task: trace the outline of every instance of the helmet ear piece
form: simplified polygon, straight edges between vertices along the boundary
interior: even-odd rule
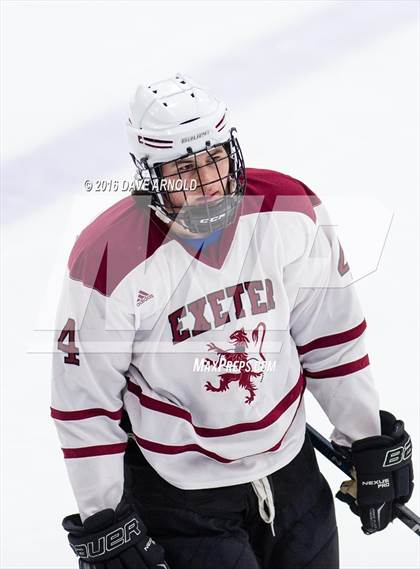
[[[162,164],[155,164],[154,166],[154,170],[157,178],[160,179],[162,179],[163,175],[162,168]]]
[[[229,175],[236,179],[238,173],[243,163],[243,160],[239,144],[235,134],[237,129],[232,128],[230,132],[230,136],[229,140],[224,143],[224,147],[227,154],[229,158]]]

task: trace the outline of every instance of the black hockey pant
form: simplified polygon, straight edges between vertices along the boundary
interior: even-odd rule
[[[130,442],[126,455],[126,494],[128,499],[133,500],[151,536],[165,548],[167,561],[171,569],[338,569],[338,539],[333,500],[330,488],[319,470],[311,442],[307,437],[301,451],[291,463],[268,477],[274,498],[275,516],[272,529],[260,516],[257,496],[250,483],[204,490],[181,490],[167,483],[148,465],[134,443]]]

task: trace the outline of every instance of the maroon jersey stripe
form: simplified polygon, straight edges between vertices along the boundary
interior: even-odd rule
[[[300,356],[306,353],[316,349],[331,347],[345,343],[360,337],[366,328],[366,322],[364,319],[360,324],[349,330],[339,333],[318,338],[302,346],[297,346],[297,350]]]
[[[298,406],[297,406],[294,414],[292,419],[290,423],[279,442],[277,443],[272,447],[266,451],[264,452],[273,452],[277,451],[280,447],[284,439],[293,423],[301,405],[303,398],[305,388],[304,384],[304,389],[301,394]]]
[[[105,409],[99,408],[93,408],[81,410],[71,411],[64,411],[56,409],[51,407],[51,417],[59,420],[64,421],[81,420],[99,416],[105,416],[115,420],[120,420],[122,417],[122,408],[116,411],[110,411]]]
[[[253,422],[242,423],[220,428],[214,428],[202,427],[194,425],[191,414],[187,411],[173,405],[155,399],[142,393],[142,388],[128,380],[128,391],[137,396],[141,405],[151,410],[174,416],[183,419],[190,423],[194,430],[199,436],[206,437],[214,437],[227,436],[249,431],[253,431],[266,428],[276,422],[298,398],[304,390],[304,378],[301,373],[296,384],[268,414],[260,420]]]
[[[351,374],[361,370],[369,365],[369,358],[367,354],[359,359],[354,361],[331,368],[317,372],[313,372],[309,370],[304,369],[305,376],[311,378],[319,379],[335,377],[339,377]]]
[[[169,445],[158,443],[139,437],[134,432],[135,439],[140,446],[146,450],[162,454],[168,454],[172,455],[187,452],[197,452],[223,463],[231,463],[236,461],[236,459],[229,459],[206,449],[197,444],[177,445]],[[281,446],[286,435],[294,421],[301,402],[303,398],[301,393],[299,404],[287,429],[279,441],[269,449],[262,451],[262,454],[278,450]]]
[[[163,454],[176,454],[194,451],[214,459],[220,462],[227,463],[233,462],[233,460],[225,458],[196,444],[176,445],[168,445],[147,440],[135,435],[135,437],[139,445],[146,450]]]
[[[128,443],[115,443],[117,444],[112,444],[92,446],[87,447],[71,448],[62,448],[63,453],[65,459],[81,458],[115,454],[124,453]]]

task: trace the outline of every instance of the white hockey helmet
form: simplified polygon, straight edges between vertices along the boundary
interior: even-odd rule
[[[149,86],[138,86],[130,105],[130,114],[127,125],[130,149],[130,154],[137,169],[136,181],[140,183],[140,190],[132,194],[148,194],[152,196],[151,206],[160,218],[167,222],[175,220],[193,233],[207,233],[226,226],[232,222],[236,209],[245,190],[245,168],[241,151],[234,129],[230,127],[228,112],[225,103],[190,79],[178,73],[175,77],[155,83]],[[224,197],[219,200],[199,205],[189,205],[184,189],[178,190],[184,193],[186,202],[181,211],[172,205],[171,193],[163,183],[162,165],[189,156],[196,156],[220,144],[225,148],[229,161],[229,178],[223,185],[226,189]]]

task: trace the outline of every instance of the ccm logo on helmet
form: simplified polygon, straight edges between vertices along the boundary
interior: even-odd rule
[[[409,438],[405,445],[391,450],[386,453],[384,462],[383,466],[386,467],[392,466],[400,463],[401,462],[410,458],[412,453],[412,447],[411,438]]]
[[[199,223],[209,223],[214,222],[221,219],[226,216],[226,212],[221,214],[210,218],[200,219]]]
[[[94,559],[123,545],[130,542],[132,535],[137,536],[141,534],[137,518],[133,518],[124,524],[124,526],[112,531],[104,536],[86,543],[77,545],[72,545],[72,548],[79,557],[87,559]]]

